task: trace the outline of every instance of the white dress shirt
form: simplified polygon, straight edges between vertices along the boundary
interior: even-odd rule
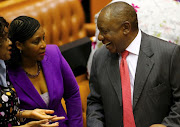
[[[130,78],[131,92],[131,99],[133,105],[133,99],[134,85],[135,75],[137,64],[139,53],[141,41],[141,35],[142,37],[141,32],[140,29],[136,37],[126,49],[129,53],[129,54],[126,59],[128,65]],[[120,55],[119,62],[119,66],[121,61],[121,57]]]

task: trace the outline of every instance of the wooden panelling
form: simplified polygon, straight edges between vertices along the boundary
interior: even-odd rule
[[[94,15],[98,12],[105,6],[110,2],[112,1],[110,0],[90,0],[90,9],[91,13],[90,11],[91,15],[91,22],[94,22]]]
[[[0,8],[6,7],[20,2],[24,1],[26,0],[0,0]]]

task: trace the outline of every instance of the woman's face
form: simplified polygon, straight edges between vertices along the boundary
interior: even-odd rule
[[[34,61],[39,61],[43,60],[45,53],[46,44],[45,41],[45,33],[42,27],[40,27],[31,38],[26,41],[26,42],[21,45],[21,48],[18,48],[21,50],[22,58],[23,59]]]
[[[8,31],[8,28],[7,30],[6,26],[4,32],[6,33],[5,36],[1,37],[0,38],[0,59],[5,60],[9,60],[11,57],[11,50],[10,52],[11,48],[12,42],[9,40],[7,36],[9,35],[7,35]]]

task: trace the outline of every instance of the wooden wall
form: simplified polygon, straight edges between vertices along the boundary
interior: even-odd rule
[[[0,0],[0,8],[6,7],[16,3],[18,3],[26,0]]]
[[[112,1],[110,0],[90,0],[90,9],[91,17],[90,15],[91,21],[92,22],[94,22],[94,15],[98,12],[105,6],[110,2]]]

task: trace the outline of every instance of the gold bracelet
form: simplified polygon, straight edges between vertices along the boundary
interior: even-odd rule
[[[23,118],[22,115],[22,114],[25,110],[24,109],[20,109],[19,112],[19,116],[20,122],[24,122],[26,119],[27,118]]]

